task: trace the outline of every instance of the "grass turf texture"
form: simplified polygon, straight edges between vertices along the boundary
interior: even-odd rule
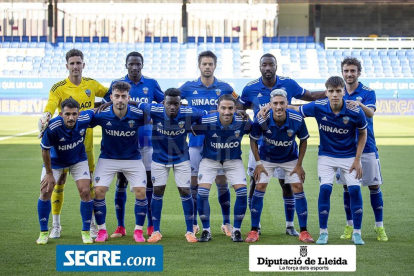
[[[0,275],[56,275],[55,245],[82,245],[80,231],[79,196],[73,180],[69,175],[65,190],[65,200],[62,212],[62,237],[58,239],[50,239],[46,246],[35,245],[39,232],[37,217],[37,201],[39,193],[39,181],[42,163],[37,133],[5,139],[3,137],[29,132],[36,129],[38,117],[28,116],[2,116],[0,122],[0,147],[1,191],[0,195],[1,227],[0,243],[1,265]],[[412,191],[411,184],[414,178],[413,156],[414,152],[414,117],[385,117],[377,116],[375,120],[375,129],[381,161],[382,173],[385,184],[381,187],[384,197],[384,221],[389,241],[384,243],[376,241],[376,236],[373,230],[374,216],[370,205],[368,188],[363,188],[364,212],[362,235],[366,245],[357,247],[357,275],[411,275],[413,267],[412,258],[414,251],[412,229],[414,225]],[[248,262],[248,243],[234,243],[220,231],[222,218],[217,198],[217,189],[213,186],[210,196],[212,215],[211,227],[213,239],[210,243],[189,244],[185,240],[185,227],[180,198],[171,173],[165,194],[161,225],[163,238],[159,244],[164,245],[164,274],[173,275],[193,274],[214,275],[249,275]],[[265,196],[262,218],[262,233],[258,245],[273,244],[301,245],[297,238],[288,236],[284,233],[285,225],[284,209],[281,191],[275,179],[272,179]],[[317,145],[319,140],[316,125],[313,119],[306,119],[311,136],[304,164],[306,175],[305,191],[307,196],[309,212],[308,229],[316,241],[319,233],[317,210],[317,200],[319,189],[317,177]],[[329,220],[329,244],[350,244],[350,240],[339,240],[345,225],[341,186],[334,185],[331,201],[331,212]],[[136,244],[133,240],[134,219],[133,212],[134,197],[132,193],[128,193],[126,216],[127,236],[119,239],[110,239],[105,245]],[[117,226],[113,201],[114,195],[114,183],[107,195],[107,228],[110,235]],[[248,210],[242,226],[243,239],[250,228],[250,214]],[[100,130],[95,130],[95,144],[96,159],[99,155]],[[246,164],[248,157],[248,139],[244,138],[243,157]],[[64,275],[81,275],[82,273],[65,273]],[[232,205],[236,199],[232,189]],[[295,225],[298,230],[298,222],[295,214]],[[130,273],[110,273],[117,275],[125,275]]]

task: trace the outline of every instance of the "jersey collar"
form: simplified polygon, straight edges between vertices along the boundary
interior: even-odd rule
[[[214,80],[211,86],[207,87],[202,83],[201,78],[200,76],[197,81],[197,85],[200,86],[208,88],[212,87],[216,87],[218,86],[218,82],[216,78],[214,76]]]
[[[330,113],[334,114],[336,116],[341,115],[345,115],[346,111],[346,105],[344,97],[343,99],[343,106],[339,114],[336,115],[333,113],[330,106],[330,101],[328,100],[327,108],[329,113]]]
[[[133,84],[135,84],[133,81],[128,78],[128,73],[125,77],[125,79],[128,83]],[[138,85],[140,83],[144,83],[143,76],[144,75],[141,75],[141,79],[139,80]]]
[[[271,90],[273,91],[273,90],[277,88],[277,87],[280,82],[279,76],[276,75],[276,82],[274,86],[273,86]],[[259,80],[262,89],[268,89],[268,87],[264,85],[262,78],[261,76],[259,79]]]
[[[178,121],[178,119],[181,113],[181,107],[180,107],[178,112],[176,116],[177,117],[172,118],[172,119],[166,115],[166,111],[165,107],[162,108],[164,108],[163,112],[164,116],[164,119],[168,121]]]
[[[220,120],[219,119],[220,114],[218,112],[217,114],[217,123],[219,127],[223,130],[227,128],[229,129],[233,129],[231,128],[235,125],[236,119],[236,115],[233,115],[233,119],[230,125],[227,127],[221,124]]]
[[[285,113],[286,111],[286,118],[285,123],[281,126],[279,127],[275,122],[273,118],[273,110],[270,110],[269,115],[270,113],[270,126],[275,127],[279,129],[281,129],[288,128],[289,126],[289,113],[286,109]]]
[[[127,104],[127,111],[125,115],[122,119],[120,119],[114,114],[113,109],[113,103],[110,107],[110,114],[111,118],[114,118],[120,120],[120,121],[127,120],[130,116],[131,111],[130,110],[130,106],[131,105]]]
[[[344,88],[347,95],[350,96],[356,93],[361,93],[362,91],[363,84],[361,82],[357,82],[360,84],[358,86],[352,94],[348,94],[347,90],[346,89],[346,85],[345,87],[345,88]]]

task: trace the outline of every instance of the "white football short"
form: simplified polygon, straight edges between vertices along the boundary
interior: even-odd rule
[[[75,181],[83,179],[89,179],[90,181],[90,173],[88,163],[88,161],[83,161],[78,163],[77,163],[67,168],[56,169],[52,169],[52,172],[56,182],[57,184],[57,182],[64,170],[68,169],[70,173]],[[43,179],[46,174],[46,170],[43,166],[41,176],[41,180]]]
[[[281,163],[274,163],[265,161],[261,161],[264,167],[268,174],[267,176],[265,173],[261,173],[259,181],[256,183],[268,183],[270,180],[275,171],[278,169],[283,171],[285,176],[285,183],[289,184],[296,183],[302,183],[302,182],[299,177],[296,173],[291,176],[290,175],[290,174],[296,166],[298,159],[287,162]]]
[[[197,147],[189,147],[189,152],[191,168],[191,176],[198,176],[199,169],[201,160],[202,160],[202,154],[203,146],[199,146]],[[224,175],[224,173],[221,169],[217,175]]]
[[[206,158],[203,158],[200,164],[200,169],[198,177],[198,182],[201,183],[212,184],[220,171],[223,171],[228,181],[231,185],[242,184],[247,185],[244,165],[242,159],[229,160],[222,162]]]
[[[153,152],[153,147],[149,146],[145,146],[140,148],[140,152],[142,157],[142,161],[144,165],[146,171],[151,171],[152,156]]]
[[[380,162],[377,158],[375,152],[371,152],[373,153],[362,153],[361,157],[362,171],[363,169],[362,184],[364,186],[370,186],[381,185],[383,182],[381,172]],[[336,174],[339,175],[339,180],[337,177],[337,183],[343,185],[345,184],[345,180],[343,176],[343,173],[342,175],[339,169]]]
[[[176,164],[167,165],[155,162],[152,162],[152,167],[151,171],[152,179],[153,186],[163,186],[167,184],[170,169],[172,168],[174,173],[175,181],[178,187],[185,187],[190,188],[191,172],[190,162],[186,161]]]
[[[142,160],[125,160],[107,159],[99,158],[97,163],[95,172],[94,177],[94,186],[104,186],[109,187],[113,179],[117,172],[122,172],[130,184],[131,192],[134,187],[146,187],[147,183],[146,182],[147,177],[145,168],[143,164]]]
[[[361,179],[356,179],[356,172],[354,169],[350,174],[349,171],[354,161],[355,157],[349,158],[336,158],[325,156],[318,156],[318,172],[319,180],[320,184],[333,184],[338,169],[340,169],[342,176],[343,174],[345,184],[348,186],[356,185],[361,186]]]
[[[249,152],[248,166],[247,173],[251,178],[252,176],[256,166],[256,161],[253,154],[251,150]],[[280,179],[285,179],[285,174],[283,169],[279,167],[274,170],[273,177]]]

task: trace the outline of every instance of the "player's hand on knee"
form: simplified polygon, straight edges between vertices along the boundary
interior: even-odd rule
[[[55,185],[55,180],[53,174],[46,174],[42,180],[40,184],[41,184],[41,186],[40,190],[48,193],[52,191]]]
[[[38,136],[39,140],[43,135],[44,131],[45,131],[52,116],[49,112],[45,112],[39,120],[38,123],[39,134]]]
[[[302,182],[302,184],[305,180],[305,172],[302,166],[295,166],[295,167],[290,174],[290,176],[291,176],[296,173],[299,177]]]
[[[254,171],[254,178],[256,182],[260,180],[260,176],[262,172],[263,173],[267,175],[268,177],[268,173],[262,164],[258,165],[256,165],[256,167]]]
[[[358,179],[362,179],[363,171],[362,172],[362,167],[360,162],[354,161],[349,171],[350,174],[354,169],[356,171],[356,175],[355,178]]]

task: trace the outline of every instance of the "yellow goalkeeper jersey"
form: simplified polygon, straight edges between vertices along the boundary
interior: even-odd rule
[[[56,109],[61,110],[61,102],[69,98],[72,98],[78,102],[80,106],[80,111],[86,110],[94,107],[95,96],[104,97],[108,90],[108,89],[95,80],[94,79],[82,77],[82,80],[79,86],[74,85],[68,78],[55,84],[51,89],[49,94],[49,98],[46,106],[44,112],[49,112],[53,115]]]

